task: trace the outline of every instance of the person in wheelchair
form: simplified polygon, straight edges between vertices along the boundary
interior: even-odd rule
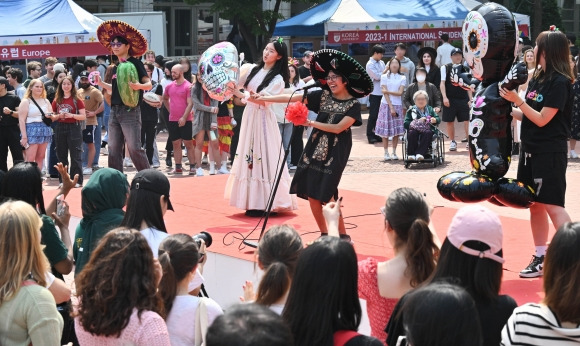
[[[415,82],[409,85],[406,90],[403,96],[403,105],[404,109],[409,109],[416,103],[413,101],[413,97],[418,90],[425,90],[429,96],[428,105],[432,107],[437,114],[441,113],[442,101],[442,97],[440,92],[437,86],[427,81],[426,82],[427,72],[424,67],[418,67],[415,71]]]
[[[425,90],[418,90],[413,95],[414,106],[410,107],[407,111],[404,123],[404,127],[407,131],[407,146],[408,160],[413,160],[422,161],[426,156],[435,131],[437,131],[435,125],[440,123],[440,118],[431,106],[428,105],[429,100],[429,96]]]

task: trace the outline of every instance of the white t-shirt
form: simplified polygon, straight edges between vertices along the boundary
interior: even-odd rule
[[[169,234],[159,230],[152,228],[147,228],[140,231],[147,241],[149,245],[152,250],[154,258],[158,259],[158,253],[159,247],[162,241],[169,236]],[[196,273],[191,281],[188,286],[190,292],[199,287],[204,283],[204,279],[201,273],[196,269]]]
[[[406,76],[399,74],[386,73],[381,76],[381,80],[380,84],[382,88],[382,86],[386,86],[387,90],[393,92],[398,91],[401,86],[406,87]],[[389,95],[392,105],[402,105],[402,96]],[[388,104],[384,95],[381,100],[381,103]]]
[[[167,327],[169,334],[172,346],[191,345],[195,345],[195,332],[196,328],[195,324],[197,308],[199,304],[200,298],[188,295],[181,295],[175,297],[172,308],[166,320]],[[208,325],[211,325],[216,318],[224,313],[221,308],[213,299],[206,299],[206,304],[208,316]]]

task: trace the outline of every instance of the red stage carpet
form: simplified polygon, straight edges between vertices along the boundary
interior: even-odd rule
[[[242,245],[241,238],[246,237],[250,240],[257,240],[262,226],[257,224],[260,219],[246,217],[242,211],[228,205],[228,201],[224,199],[224,188],[227,175],[198,177],[170,177],[171,187],[171,199],[175,212],[168,211],[165,218],[169,233],[186,233],[192,235],[205,230],[213,235],[213,242],[210,251],[250,261],[254,260],[253,249]],[[360,260],[370,256],[382,259],[392,257],[393,252],[387,239],[383,232],[384,224],[379,209],[384,203],[384,197],[347,190],[340,190],[343,197],[343,214]],[[531,257],[529,221],[506,217],[501,217],[504,231],[504,255],[505,259],[502,292],[511,295],[520,305],[527,302],[538,302],[542,297],[542,279],[520,279],[517,273],[527,265]],[[270,218],[268,225],[287,223],[293,226],[302,235],[305,243],[318,237],[317,227],[311,215],[307,201],[299,199],[299,209],[293,213],[281,214]],[[454,203],[452,207],[437,206],[433,215],[433,220],[439,236],[443,241],[449,223],[460,204]],[[71,205],[71,215],[82,217],[80,206],[80,189],[74,189],[66,199]],[[55,195],[56,191],[45,191],[47,201]]]

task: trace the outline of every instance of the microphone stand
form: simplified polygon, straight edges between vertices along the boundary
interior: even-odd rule
[[[241,243],[251,247],[256,248],[266,229],[267,224],[275,198],[279,184],[287,162],[287,158],[289,154],[290,150],[290,146],[298,132],[293,130],[288,146],[284,148],[284,155],[282,163],[274,184],[273,191],[269,200],[266,208],[264,220],[260,234],[257,242],[250,241],[246,239]],[[306,91],[303,95],[302,102],[306,99],[307,94]]]

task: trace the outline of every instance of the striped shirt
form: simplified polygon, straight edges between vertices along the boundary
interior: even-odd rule
[[[501,345],[578,345],[580,342],[580,325],[572,324],[566,322],[562,323],[546,305],[529,303],[515,309],[502,331],[502,338]]]

